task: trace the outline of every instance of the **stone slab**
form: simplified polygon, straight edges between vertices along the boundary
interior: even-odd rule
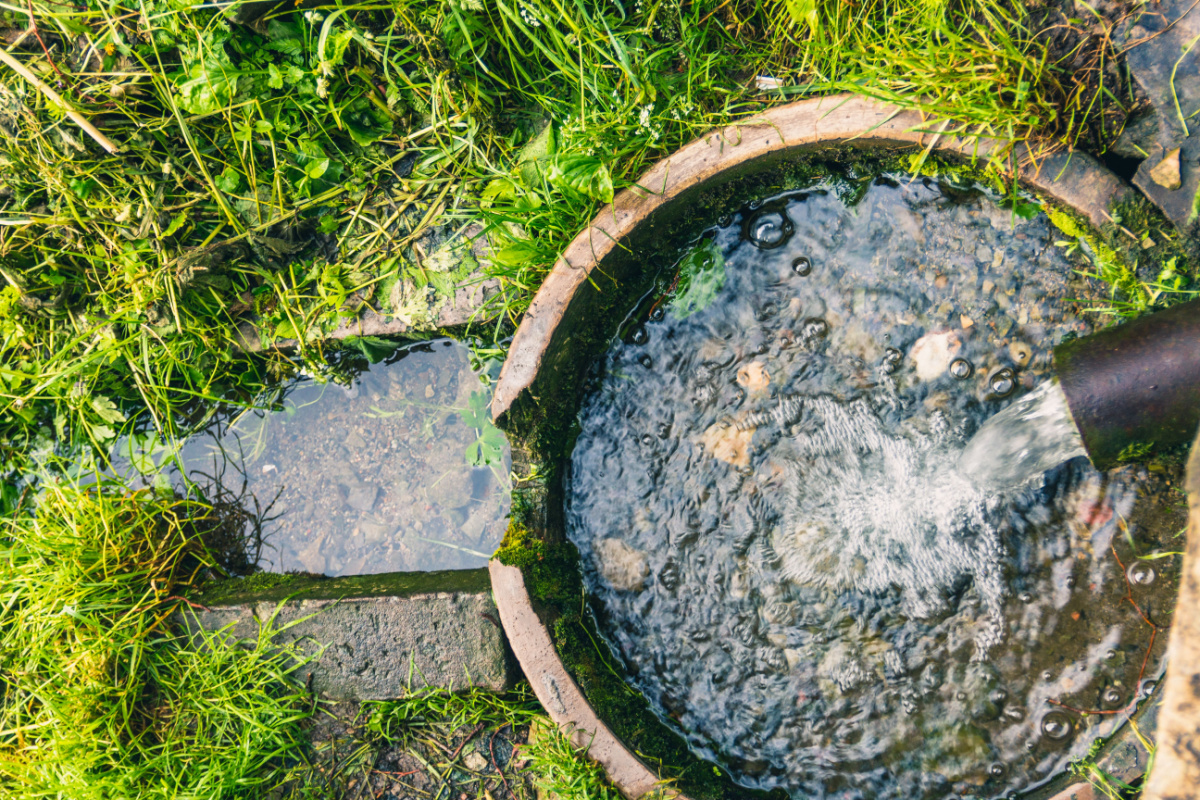
[[[1200,108],[1200,21],[1200,5],[1193,0],[1160,0],[1140,6],[1140,13],[1123,28],[1118,38],[1129,72],[1150,101],[1155,129],[1152,141],[1144,139],[1148,131],[1140,133],[1137,148],[1148,153],[1134,178],[1134,184],[1183,232],[1195,230],[1193,216],[1195,198],[1200,188],[1200,116],[1193,116]],[[1149,175],[1169,151],[1181,147],[1181,187],[1169,190],[1155,182]]]
[[[237,638],[256,639],[261,625],[273,616],[278,644],[294,644],[304,655],[315,655],[317,659],[295,674],[299,680],[311,680],[312,689],[329,699],[361,701],[400,698],[410,689],[432,686],[450,689],[481,688],[502,693],[516,679],[485,569],[358,577],[351,579],[321,579],[301,577],[265,591],[235,591],[219,601],[211,601],[187,620],[211,631],[229,626]],[[446,590],[432,590],[440,582]]]

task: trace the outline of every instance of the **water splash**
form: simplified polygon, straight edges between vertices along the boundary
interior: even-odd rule
[[[964,449],[959,464],[964,474],[983,490],[1013,489],[1041,476],[1048,470],[1075,457],[1087,455],[1081,437],[1069,411],[1066,397],[1056,379],[1015,401],[1007,408],[986,421]]]
[[[954,457],[960,446],[942,417],[929,434],[913,431],[903,437],[888,433],[866,399],[844,405],[824,396],[805,401],[810,431],[795,438],[796,457],[787,460],[788,477],[780,504],[784,521],[771,543],[782,560],[782,575],[795,583],[836,591],[882,592],[897,588],[903,595],[905,613],[923,620],[947,609],[946,596],[961,580],[972,577],[988,619],[975,636],[977,659],[1002,640],[1002,607],[1005,591],[1000,568],[1004,555],[997,530],[987,517],[987,496],[956,470]]]

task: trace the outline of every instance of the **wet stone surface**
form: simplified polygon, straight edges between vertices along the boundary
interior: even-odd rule
[[[995,798],[1043,784],[1122,724],[1160,673],[1179,567],[1177,557],[1137,558],[1176,550],[1184,513],[1168,501],[1175,476],[1131,465],[1102,474],[1078,457],[1003,495],[979,490],[956,467],[965,443],[981,422],[1051,378],[1050,351],[1063,338],[1092,330],[1080,307],[1101,293],[1053,243],[1058,234],[1043,217],[1024,221],[979,194],[922,183],[880,181],[854,209],[822,190],[787,196],[711,230],[684,262],[698,275],[633,320],[602,362],[583,410],[569,478],[567,531],[580,550],[586,584],[600,605],[604,637],[663,719],[746,787],[787,789],[795,798]],[[769,226],[770,242],[750,239]]]
[[[276,572],[298,571],[331,576],[483,567],[502,536],[509,504],[507,442],[486,418],[487,390],[470,367],[468,348],[449,339],[407,346],[360,375],[348,386],[302,379],[286,387],[274,412],[251,411],[229,424],[215,425],[188,440],[180,453],[190,478],[203,486],[240,484],[245,473],[247,503],[252,496],[263,510],[270,507],[263,529],[258,568]]]
[[[1131,157],[1144,159],[1133,181],[1180,230],[1189,231],[1195,221],[1194,204],[1200,185],[1200,122],[1196,116],[1200,108],[1200,7],[1192,0],[1163,0],[1140,7],[1121,28],[1118,36],[1130,74],[1147,96],[1151,107],[1139,120],[1135,119],[1118,147]]]

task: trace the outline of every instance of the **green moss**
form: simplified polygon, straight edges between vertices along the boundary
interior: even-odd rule
[[[279,602],[293,595],[299,595],[311,599],[334,599],[344,597],[402,596],[439,592],[485,592],[490,590],[490,580],[486,568],[448,571],[387,573],[332,578],[304,573],[280,574],[262,572],[247,577],[216,582],[206,587],[196,600],[205,605],[226,605],[264,601]]]

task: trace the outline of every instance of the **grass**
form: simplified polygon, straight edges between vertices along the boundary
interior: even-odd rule
[[[217,404],[269,404],[273,384],[302,370],[329,377],[327,332],[368,305],[423,331],[457,284],[480,278],[467,239],[483,237],[492,249],[485,273],[500,284],[487,316],[515,322],[562,250],[613,193],[633,184],[650,163],[710,128],[752,120],[765,107],[796,98],[849,90],[949,118],[943,129],[1101,150],[1118,130],[1129,89],[1112,81],[1106,34],[1097,42],[1079,33],[1095,22],[999,0],[405,0],[282,5],[253,20],[247,3],[195,4],[178,0],[129,0],[73,6],[35,0],[0,7],[1,46],[121,149],[108,154],[30,82],[0,64],[0,515],[4,515],[0,738],[0,777],[17,797],[232,796],[281,782],[287,759],[299,756],[307,701],[285,681],[290,663],[261,640],[239,650],[219,636],[193,648],[168,621],[213,558],[200,543],[218,513],[211,502],[78,483],[127,432],[169,444],[209,418]],[[1110,311],[1133,315],[1194,292],[1194,268],[1178,248],[1113,252],[1111,260],[1088,233],[1065,229],[1065,246],[1089,246],[1114,294]],[[549,737],[544,759],[530,758],[563,794],[605,796],[561,741]],[[269,342],[298,338],[294,354],[245,355],[243,328]],[[1143,214],[1125,218],[1128,236],[1165,238]],[[412,721],[415,712],[391,709],[378,719]],[[503,327],[476,325],[473,331],[496,340]],[[499,358],[503,346],[485,343],[478,352]]]
[[[237,644],[228,632],[201,633],[193,642],[172,618],[190,610],[180,596],[213,561],[200,542],[215,510],[196,501],[181,501],[117,487],[47,481],[30,506],[0,523],[4,545],[0,566],[4,600],[0,615],[0,784],[6,797],[151,798],[226,798],[269,789],[283,778],[287,758],[295,758],[305,745],[300,725],[312,712],[306,694],[285,679],[303,663],[270,644],[270,624],[254,642]]]

